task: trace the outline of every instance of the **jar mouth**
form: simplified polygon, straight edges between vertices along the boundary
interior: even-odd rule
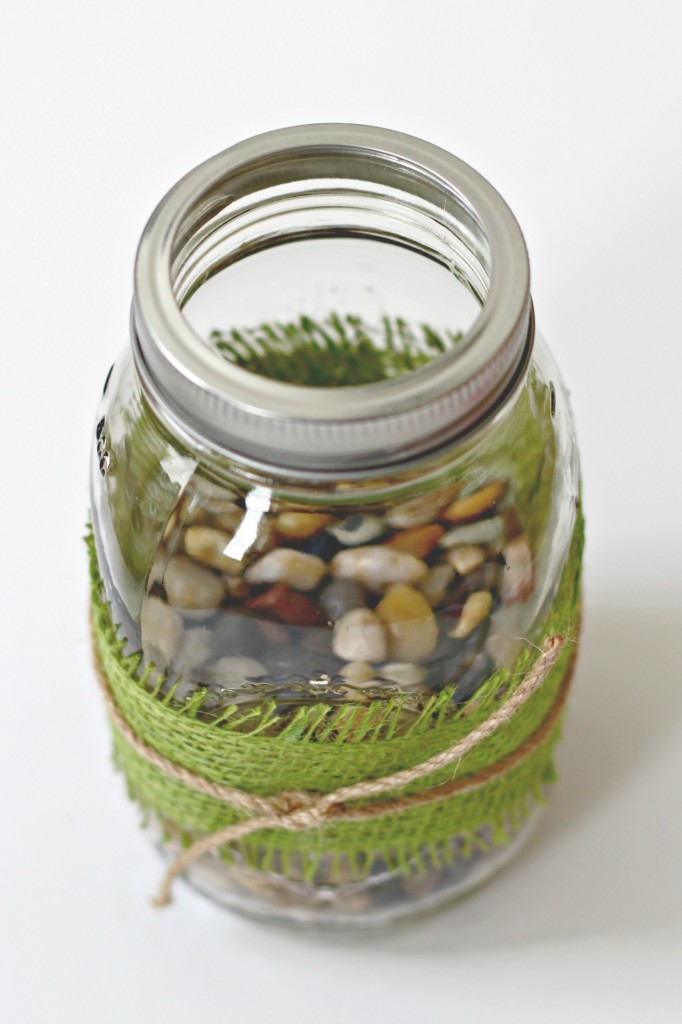
[[[132,322],[134,357],[145,392],[156,413],[172,427],[203,445],[259,467],[336,475],[366,468],[398,467],[461,439],[493,414],[525,366],[532,341],[528,258],[521,230],[505,202],[486,180],[466,164],[437,147],[402,133],[364,126],[330,124],[288,128],[253,137],[213,157],[190,172],[163,198],[145,228],[137,254]],[[205,281],[247,256],[304,239],[357,238],[393,243],[439,264],[478,297],[481,311],[456,345],[406,375],[348,387],[314,387],[272,379],[226,361],[191,324],[182,310]]]

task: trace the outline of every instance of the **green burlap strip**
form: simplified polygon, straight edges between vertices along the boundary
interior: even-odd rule
[[[268,797],[293,789],[319,794],[416,765],[452,745],[486,720],[499,702],[511,695],[538,655],[534,649],[525,649],[512,670],[500,669],[482,686],[473,704],[457,710],[452,703],[452,687],[424,701],[419,711],[406,712],[406,702],[396,697],[370,704],[303,706],[284,726],[272,701],[249,707],[236,706],[212,721],[200,716],[201,698],[181,708],[149,686],[149,675],[140,674],[140,655],[126,656],[104,599],[93,546],[90,539],[93,629],[96,653],[113,699],[134,734],[156,751],[199,777]],[[456,855],[509,840],[554,778],[553,749],[562,729],[560,717],[523,759],[479,787],[373,819],[324,822],[311,831],[265,829],[219,850],[228,862],[236,854],[251,866],[288,874],[293,864],[306,880],[314,878],[323,859],[328,867],[342,860],[362,879],[377,855],[388,868],[409,872],[424,870],[428,863],[449,862],[455,855],[453,837],[458,837]],[[245,813],[172,778],[134,750],[114,728],[114,759],[125,775],[131,797],[185,845],[246,818]],[[563,685],[572,655],[569,643],[546,680],[518,714],[453,767],[446,767],[408,785],[398,795],[417,793],[454,779],[474,777],[506,759],[536,734],[551,713]],[[579,514],[569,555],[552,609],[536,633],[539,639],[559,633],[573,640],[577,635],[580,571],[584,525]]]

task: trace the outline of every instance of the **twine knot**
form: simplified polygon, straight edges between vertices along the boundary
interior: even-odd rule
[[[300,831],[318,825],[324,816],[319,804],[320,797],[301,791],[283,791],[283,792],[266,800],[270,807],[273,819],[276,819],[278,825],[292,831]]]
[[[449,748],[421,763],[379,778],[362,781],[323,795],[294,790],[265,797],[207,780],[168,760],[146,744],[134,733],[118,707],[96,656],[97,674],[112,721],[126,741],[145,759],[167,775],[205,794],[218,798],[228,805],[252,815],[215,833],[200,838],[179,854],[169,866],[153,904],[160,907],[170,903],[172,882],[201,856],[262,829],[275,828],[298,831],[319,827],[324,821],[338,821],[377,817],[398,812],[419,802],[436,802],[459,790],[476,788],[486,783],[489,778],[506,770],[537,746],[554,722],[563,704],[567,688],[561,692],[552,711],[537,733],[502,763],[469,778],[434,787],[421,793],[353,807],[346,806],[348,802],[368,799],[403,789],[411,783],[449,765],[460,763],[462,758],[509,721],[540,687],[557,661],[566,643],[564,637],[555,635],[547,638],[539,657],[514,692],[483,722]]]

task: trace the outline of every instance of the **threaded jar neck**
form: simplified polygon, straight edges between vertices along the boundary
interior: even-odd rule
[[[250,138],[205,162],[185,176],[161,201],[144,230],[137,256],[132,322],[134,359],[148,400],[161,419],[198,443],[268,471],[288,470],[322,476],[404,466],[461,440],[493,415],[523,373],[533,341],[527,252],[520,228],[505,202],[483,177],[449,153],[411,136],[372,127],[334,124],[289,128]],[[418,285],[423,267],[438,267],[439,304],[448,316],[449,290],[464,287],[476,303],[476,315],[453,345],[407,371],[386,379],[349,386],[307,386],[270,378],[226,359],[191,322],[187,308],[202,288],[220,273],[239,290],[235,271],[255,264],[254,257],[279,249],[279,256],[303,252],[300,243],[321,243],[326,240],[372,246],[365,292],[376,292],[371,276],[381,269],[391,295],[414,291],[428,304],[428,284]],[[316,264],[305,275],[306,295],[315,298]],[[397,250],[411,257],[415,272],[396,262]],[[261,291],[265,299],[274,279],[264,275]]]

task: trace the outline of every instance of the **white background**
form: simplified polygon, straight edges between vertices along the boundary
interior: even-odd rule
[[[0,712],[0,1017],[9,1024],[131,1024],[230,1021],[543,1024],[585,1022],[679,1022],[682,1018],[682,659],[681,284],[682,260],[682,26],[677,2],[571,1],[274,2],[5,0],[1,37],[1,241],[2,649]],[[87,504],[87,465],[95,404],[111,361],[126,342],[134,249],[145,220],[164,191],[191,166],[243,137],[271,128],[320,120],[362,122],[405,130],[452,150],[488,176],[511,204],[528,238],[538,321],[570,384],[582,448],[588,528],[585,630],[579,671],[560,760],[563,784],[524,857],[481,892],[435,918],[390,936],[343,943],[293,936],[239,920],[178,886],[174,907],[157,913],[147,904],[160,870],[109,762],[109,738],[88,663],[85,554],[81,539]]]

